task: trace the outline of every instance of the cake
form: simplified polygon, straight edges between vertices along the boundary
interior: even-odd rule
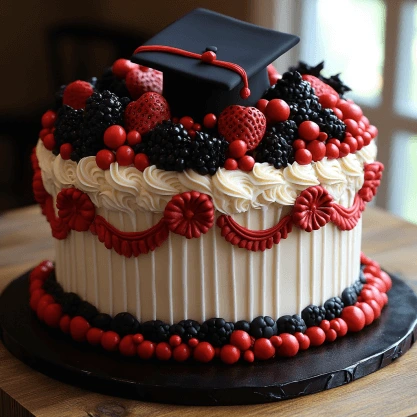
[[[98,79],[71,82],[57,93],[55,107],[43,114],[40,138],[32,156],[34,193],[51,227],[56,254],[54,263],[45,260],[30,273],[30,306],[48,326],[59,328],[75,340],[143,359],[212,361],[219,357],[225,363],[270,359],[274,356],[295,356],[298,352],[362,329],[379,317],[392,282],[374,261],[361,254],[362,213],[376,193],[384,167],[376,159],[376,128],[372,126],[358,105],[344,96],[350,89],[336,76],[322,76],[323,64],[313,67],[302,63],[280,76],[270,63],[298,43],[298,37],[265,29],[199,8],[172,24],[136,50],[130,60],[119,59]]]

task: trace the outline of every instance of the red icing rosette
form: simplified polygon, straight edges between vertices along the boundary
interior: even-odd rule
[[[67,188],[60,191],[57,196],[56,205],[58,209],[58,217],[72,229],[80,232],[88,230],[95,217],[95,208],[88,195],[75,188]]]
[[[358,193],[361,198],[366,202],[370,202],[376,194],[382,178],[382,173],[384,169],[384,165],[379,162],[374,162],[364,166],[364,183],[361,189]]]
[[[206,233],[214,225],[214,207],[210,197],[208,195],[194,191],[175,195],[167,205],[164,212],[164,218],[169,230],[177,234],[184,236],[188,239],[197,238]]]
[[[292,219],[295,225],[308,232],[319,229],[329,223],[334,209],[333,199],[326,189],[320,186],[314,186],[306,189],[297,197],[292,214]]]

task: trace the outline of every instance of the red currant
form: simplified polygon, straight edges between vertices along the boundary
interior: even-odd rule
[[[115,161],[115,156],[113,152],[109,150],[105,149],[103,149],[98,152],[96,156],[96,163],[99,168],[103,170],[107,170],[109,169],[111,164]]]
[[[104,142],[106,146],[112,149],[116,149],[123,145],[125,143],[126,139],[126,132],[124,128],[122,126],[118,125],[112,125],[105,130],[104,135]]]
[[[352,134],[353,135],[357,135],[358,133],[358,124],[355,120],[351,119],[346,119],[342,122],[346,125],[346,131]]]
[[[84,318],[80,316],[75,316],[77,317],[73,317],[70,323],[70,332],[71,336],[75,341],[82,342],[86,340],[86,335],[90,327],[90,325],[85,318]]]
[[[120,342],[120,337],[118,334],[113,331],[107,331],[103,333],[101,340],[101,344],[104,349],[108,351],[116,351]]]
[[[335,107],[338,101],[338,97],[334,94],[324,94],[319,97],[319,101],[323,108],[331,108]]]
[[[309,141],[316,140],[318,137],[320,133],[320,129],[318,125],[314,122],[310,121],[305,121],[300,124],[300,125],[298,129],[298,132],[301,137],[302,138]]]
[[[353,137],[349,137],[344,139],[344,143],[348,144],[350,149],[350,153],[355,153],[358,148],[358,141]]]
[[[228,345],[224,345],[221,349],[220,354],[220,359],[225,363],[230,365],[237,362],[239,360],[240,356],[240,352],[238,348],[229,344]]]
[[[140,153],[136,155],[134,159],[134,164],[137,169],[142,172],[148,167],[150,166],[150,162],[148,157],[147,155],[143,153]]]
[[[203,124],[206,128],[211,129],[215,128],[215,127],[217,123],[217,117],[212,113],[210,113],[205,115],[203,120]]]
[[[325,332],[320,327],[316,326],[314,326],[307,328],[305,334],[310,340],[310,345],[313,346],[319,346],[323,344],[326,338]]]
[[[318,161],[322,160],[325,156],[326,152],[326,147],[324,143],[317,140],[313,140],[307,144],[307,148],[311,153],[313,161]]]
[[[242,330],[235,330],[231,335],[230,339],[230,343],[238,348],[243,351],[248,350],[251,346],[251,342],[250,335],[246,332]]]
[[[137,350],[138,356],[142,359],[149,359],[153,357],[155,352],[155,345],[153,342],[149,341],[143,341],[139,346],[138,344]]]
[[[198,123],[194,123],[192,127],[193,130],[196,131],[201,131],[202,128],[200,124]]]
[[[191,353],[191,350],[186,343],[181,343],[180,345],[176,346],[173,350],[172,355],[175,361],[180,362],[182,362],[186,360],[190,357]]]
[[[293,146],[294,150],[303,149],[307,148],[306,147],[306,144],[304,140],[300,139],[296,139],[293,143]]]
[[[174,347],[179,346],[182,342],[181,337],[177,335],[172,335],[169,340],[169,344]]]
[[[334,113],[338,119],[343,120],[344,116],[342,111],[336,107],[332,109]]]
[[[160,360],[166,361],[170,359],[172,355],[172,352],[171,347],[168,343],[164,342],[161,342],[157,344],[155,351],[156,357]]]
[[[257,101],[256,108],[261,111],[261,112],[265,114],[265,110],[269,102],[269,101],[265,99],[261,99]]]
[[[142,139],[140,134],[138,131],[132,130],[127,135],[127,143],[131,146],[137,145],[138,144],[142,142]]]
[[[241,140],[234,140],[229,146],[228,150],[229,150],[230,155],[234,158],[238,159],[242,157],[246,154],[247,150],[247,144],[245,141]]]
[[[337,159],[339,156],[339,150],[337,146],[335,144],[331,143],[327,143],[326,146],[326,157],[329,159]]]
[[[342,311],[341,317],[346,323],[350,332],[357,332],[363,329],[366,321],[364,312],[359,308],[355,306],[346,306]]]
[[[118,148],[116,152],[116,160],[120,166],[128,166],[133,164],[134,163],[135,155],[133,150],[130,146],[124,145]]]
[[[234,170],[238,169],[238,163],[235,159],[231,158],[227,158],[224,165],[224,168],[228,170]]]
[[[248,172],[252,170],[255,163],[255,161],[253,157],[248,155],[246,155],[239,159],[238,164],[239,169],[240,169],[243,171],[248,171]]]
[[[298,149],[295,153],[295,159],[298,164],[303,165],[307,165],[311,163],[312,161],[312,155],[310,151],[306,149]]]
[[[193,352],[193,356],[197,361],[202,362],[209,362],[214,358],[215,352],[213,347],[210,343],[206,342],[200,342],[195,348]]]
[[[290,108],[288,104],[284,100],[278,99],[272,99],[267,105],[265,109],[265,115],[268,121],[272,123],[276,123],[286,121],[290,115]]]
[[[133,336],[131,335],[125,335],[120,341],[118,348],[120,352],[123,356],[135,356],[137,352],[136,351],[136,346],[133,340]]]
[[[51,151],[53,150],[55,146],[55,142],[54,135],[53,133],[50,133],[46,135],[43,140],[43,145],[44,143],[45,148]]]
[[[253,347],[253,351],[256,358],[260,360],[266,360],[272,358],[275,354],[275,349],[273,345],[269,339],[265,338],[260,338],[256,340]],[[280,337],[282,336],[281,334]]]
[[[193,128],[194,121],[191,117],[187,116],[183,116],[185,117],[180,118],[179,123],[182,124],[187,131]]]
[[[102,329],[96,328],[95,329],[94,327],[89,329],[86,335],[87,342],[91,345],[95,346],[101,344],[101,339],[104,332]]]
[[[282,344],[281,345],[277,350],[277,354],[280,356],[288,357],[292,357],[296,355],[298,353],[299,349],[299,343],[297,339],[294,335],[287,333],[281,333],[280,336],[282,340]]]
[[[68,160],[71,158],[71,154],[73,150],[72,144],[68,143],[64,143],[66,144],[62,144],[60,148],[60,154],[62,159],[64,160]]]
[[[52,110],[47,110],[43,115],[41,119],[41,123],[43,128],[49,128],[47,129],[53,128],[56,120],[57,116],[56,112]]]
[[[44,313],[44,320],[47,325],[51,327],[55,328],[59,327],[59,325],[62,315],[62,307],[61,305],[57,303],[52,303],[54,304],[50,304],[45,308]]]

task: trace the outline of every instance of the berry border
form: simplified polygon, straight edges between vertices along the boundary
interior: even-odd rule
[[[63,314],[62,307],[51,294],[47,293],[43,287],[54,268],[51,261],[43,261],[29,273],[30,306],[40,320],[50,327],[59,329],[77,342],[86,342],[94,346],[100,346],[107,351],[118,351],[122,356],[135,357],[145,360],[155,358],[162,361],[173,360],[179,362],[190,360],[206,363],[218,358],[224,363],[230,365],[242,360],[250,363],[256,360],[266,360],[276,357],[293,357],[301,351],[321,345],[326,342],[333,342],[339,337],[343,337],[349,332],[357,332],[369,325],[380,316],[382,308],[388,303],[387,293],[392,285],[391,279],[376,262],[361,254],[361,262],[364,266],[363,270],[366,281],[355,304],[343,308],[339,317],[329,320],[324,319],[319,324],[308,327],[304,333],[298,332],[294,334],[286,333],[271,336],[270,338],[262,337],[256,339],[244,330],[235,330],[231,333],[229,342],[221,347],[215,347],[208,342],[192,338],[185,344],[179,335],[171,335],[168,342],[155,342],[145,339],[141,333],[129,334],[122,337],[112,330],[105,331],[92,325],[83,317]]]

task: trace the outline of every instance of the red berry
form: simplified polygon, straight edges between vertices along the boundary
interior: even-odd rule
[[[346,306],[342,311],[341,317],[346,323],[350,332],[357,332],[363,329],[365,325],[365,315],[361,309],[357,307],[353,306]]]
[[[100,345],[101,343],[101,339],[104,332],[102,329],[96,328],[94,327],[89,329],[86,335],[86,339],[89,344],[95,346]]]
[[[336,340],[337,336],[337,332],[333,329],[330,329],[325,332],[326,337],[326,341],[328,342],[332,342]]]
[[[56,120],[57,116],[56,112],[52,110],[48,110],[42,115],[41,122],[43,128],[49,129],[53,128]]]
[[[112,71],[115,76],[119,78],[125,78],[128,72],[133,69],[139,68],[139,65],[134,63],[129,60],[125,59],[118,59],[113,63],[112,67]]]
[[[195,348],[199,343],[198,339],[196,338],[192,338],[188,341],[188,345],[193,348]]]
[[[70,329],[71,317],[68,315],[64,315],[61,319],[59,325],[60,328],[63,333],[68,334],[70,333]]]
[[[148,167],[150,166],[150,161],[147,155],[143,153],[140,153],[136,155],[134,159],[134,164],[137,169],[142,172]]]
[[[131,335],[125,335],[120,341],[118,348],[120,353],[124,356],[135,356],[136,354],[136,346],[134,342],[133,341],[133,336]]]
[[[345,123],[347,132],[350,133],[355,136],[358,134],[358,125],[356,121],[352,119],[345,119],[343,122]]]
[[[375,126],[371,125],[367,128],[367,132],[370,133],[371,137],[373,138],[377,137],[378,133],[378,129]]]
[[[266,117],[269,122],[273,124],[285,121],[289,118],[290,114],[290,108],[288,104],[284,100],[278,99],[271,99],[267,105],[264,112]]]
[[[57,303],[52,303],[54,304],[50,304],[45,308],[43,316],[43,318],[46,324],[50,327],[56,328],[60,326],[59,325],[62,315],[62,307],[61,305]]]
[[[138,144],[142,142],[142,139],[140,134],[138,131],[132,130],[127,135],[127,141],[130,146],[133,146]]]
[[[251,363],[254,362],[255,358],[253,351],[249,350],[246,350],[243,355],[243,359],[247,362]]]
[[[48,261],[43,261],[43,262],[34,268],[30,273],[29,277],[29,281],[31,282],[35,280],[40,279],[41,281],[45,281],[49,276],[51,272],[54,268],[52,262]]]
[[[135,155],[133,150],[130,146],[124,145],[118,148],[116,152],[116,159],[117,163],[121,166],[128,166],[133,164],[134,163]]]
[[[341,100],[337,103],[337,107],[343,112],[345,118],[350,119],[356,120],[358,122],[360,121],[363,115],[362,109],[356,104],[355,103],[351,103]]]
[[[43,142],[44,137],[48,134],[51,133],[51,129],[47,128],[45,128],[40,131],[39,136]]]
[[[384,282],[386,286],[388,292],[391,289],[392,285],[392,280],[390,276],[385,272],[384,271],[380,271],[378,275]]]
[[[33,280],[30,284],[29,289],[29,293],[32,295],[33,292],[38,289],[42,289],[43,285],[43,281],[39,279],[35,280]]]
[[[172,335],[169,340],[169,344],[173,347],[179,346],[182,342],[181,337],[177,335]]]
[[[196,131],[192,129],[188,130],[188,133],[191,138],[194,139],[196,134]]]
[[[313,346],[318,346],[322,345],[325,341],[326,337],[325,332],[320,327],[316,326],[314,326],[307,328],[305,334],[310,340],[310,345]]]
[[[90,325],[87,321],[87,320],[80,316],[75,316],[77,317],[73,317],[70,323],[70,332],[71,336],[74,340],[78,342],[82,342],[86,340],[86,335],[90,327]]]
[[[369,274],[365,274],[366,278],[367,278],[366,282],[371,285],[378,289],[381,293],[385,293],[387,290],[385,282],[380,278],[378,277],[372,276],[368,277],[367,275]]]
[[[294,335],[287,333],[281,333],[280,336],[282,340],[282,344],[277,350],[277,354],[280,356],[288,357],[292,357],[296,355],[298,353],[299,349],[299,343],[297,339]]]
[[[43,143],[46,149],[51,151],[53,150],[55,146],[55,142],[54,135],[53,133],[50,133],[46,135],[43,140]]]
[[[341,143],[340,142],[339,140],[335,138],[332,138],[328,140],[327,143],[334,144],[339,148]]]
[[[141,344],[144,340],[144,338],[142,334],[138,333],[133,335],[133,342],[137,345]]]
[[[274,335],[275,336],[271,336],[270,341],[275,348],[277,348],[282,345],[282,340],[280,336]]]
[[[110,166],[115,160],[116,159],[114,154],[111,150],[103,149],[98,152],[96,156],[96,163],[99,168],[103,170],[107,170],[111,167]]]
[[[261,111],[261,112],[265,114],[265,110],[269,102],[269,101],[265,99],[261,99],[257,101],[256,108]]]
[[[211,361],[214,357],[215,353],[215,351],[213,347],[210,343],[206,342],[200,342],[195,348],[193,352],[193,356],[195,360],[206,363]]]
[[[298,164],[303,165],[307,165],[311,163],[312,161],[312,155],[310,151],[306,149],[298,149],[295,153],[295,159]]]
[[[324,331],[326,332],[327,331],[330,329],[330,322],[327,320],[322,320],[322,322],[320,324],[320,328]]]
[[[193,130],[197,131],[201,131],[202,128],[200,124],[198,123],[194,123],[192,127]]]
[[[335,329],[337,333],[338,337],[342,337],[346,335],[348,331],[348,327],[346,322],[342,319],[340,318],[335,319],[338,323],[340,328],[339,330]]]
[[[344,143],[348,144],[350,149],[350,153],[352,153],[356,152],[357,148],[358,148],[358,144],[357,140],[353,137],[349,137],[344,139]]]
[[[386,293],[381,293],[381,296],[383,300],[384,304],[384,307],[387,303],[388,305],[388,297]]]
[[[120,342],[120,337],[116,332],[112,331],[107,331],[103,333],[101,340],[101,345],[105,350],[110,351],[116,351]]]
[[[275,348],[274,346],[269,339],[265,338],[260,338],[256,340],[253,347],[253,351],[256,359],[262,360],[266,360],[272,358],[275,354]],[[281,334],[280,337],[282,336]]]
[[[231,158],[227,158],[224,165],[224,168],[228,170],[234,170],[238,169],[238,163],[235,159]]]
[[[293,146],[294,150],[303,149],[307,148],[306,147],[306,142],[304,140],[300,139],[296,139],[293,143]]]
[[[187,131],[193,128],[194,121],[191,117],[187,116],[183,116],[185,117],[180,118],[179,123],[182,124]]]
[[[347,156],[350,152],[350,148],[348,144],[343,142],[340,146],[339,149],[339,157],[343,157]]]
[[[342,111],[336,107],[332,109],[334,113],[338,119],[343,120],[344,116]]]
[[[50,295],[49,294],[45,294],[40,297],[40,298],[37,304],[36,312],[39,319],[43,321],[44,316],[44,312],[47,306],[51,304],[55,303],[55,299]]]
[[[30,308],[34,311],[38,310],[37,309],[38,304],[40,300],[45,293],[45,289],[44,291],[41,287],[40,289],[35,289],[31,295],[30,298]]]
[[[339,98],[337,95],[333,94],[324,94],[319,97],[319,101],[322,106],[322,107],[331,109],[336,106],[337,103]]]
[[[126,139],[126,132],[124,128],[122,126],[118,125],[112,125],[105,130],[104,135],[104,142],[106,146],[112,149],[116,149],[123,145],[125,143]]]
[[[206,128],[211,129],[215,128],[215,127],[217,123],[217,117],[212,113],[210,113],[205,115],[203,120],[203,124]]]
[[[243,351],[248,350],[251,346],[251,340],[250,335],[246,332],[242,330],[235,330],[231,335],[230,340],[230,344],[235,346],[241,350]]]
[[[301,137],[302,138],[309,141],[316,140],[318,137],[320,133],[320,129],[318,125],[314,122],[310,121],[303,121],[298,128],[298,132]]]
[[[337,159],[339,156],[339,150],[337,146],[335,144],[331,143],[327,143],[326,146],[326,157],[329,159]]]
[[[238,164],[239,169],[243,170],[241,171],[246,171],[248,172],[252,170],[255,163],[255,161],[253,157],[248,155],[246,155],[239,159]]]
[[[358,302],[354,305],[360,308],[363,312],[365,316],[365,326],[366,326],[370,324],[374,321],[375,317],[374,311],[370,305],[364,302]]]
[[[229,344],[228,345],[224,345],[221,349],[220,354],[220,359],[225,363],[230,365],[236,363],[240,358],[240,350],[236,347]]]
[[[171,358],[172,354],[171,346],[168,343],[164,342],[159,342],[156,347],[155,352],[157,359],[165,361],[169,360]]]
[[[355,137],[355,138],[357,142],[357,150],[361,150],[363,148],[364,144],[364,140],[362,136],[359,135]]]
[[[181,343],[180,345],[176,346],[173,350],[172,355],[175,361],[180,362],[182,362],[188,359],[191,355],[191,350],[186,343]]]
[[[72,144],[68,143],[67,143],[60,145],[60,154],[62,159],[64,160],[68,160],[71,158],[71,154],[73,150]]]
[[[299,344],[299,349],[302,350],[307,350],[310,346],[310,340],[307,336],[300,332],[296,332],[294,335],[296,338]]]
[[[328,138],[328,134],[324,132],[320,132],[318,138],[319,141],[323,142],[327,140]]]
[[[230,144],[228,149],[231,156],[232,157],[238,159],[242,157],[246,154],[247,150],[247,143],[242,140],[235,140]]]
[[[137,350],[138,356],[142,359],[149,359],[153,357],[155,352],[155,345],[153,342],[149,341],[142,341],[144,342],[139,345],[138,344]]]
[[[79,80],[72,82],[65,87],[63,95],[63,104],[71,107],[76,110],[85,109],[87,99],[93,94],[94,90],[91,84],[85,81]]]
[[[373,309],[374,313],[375,319],[379,318],[381,314],[381,308],[379,304],[378,304],[376,300],[372,299],[368,300],[365,302]]]
[[[312,142],[307,143],[307,148],[311,153],[313,161],[317,162],[321,160],[325,157],[326,153],[326,146],[324,143],[317,140],[310,141]]]

